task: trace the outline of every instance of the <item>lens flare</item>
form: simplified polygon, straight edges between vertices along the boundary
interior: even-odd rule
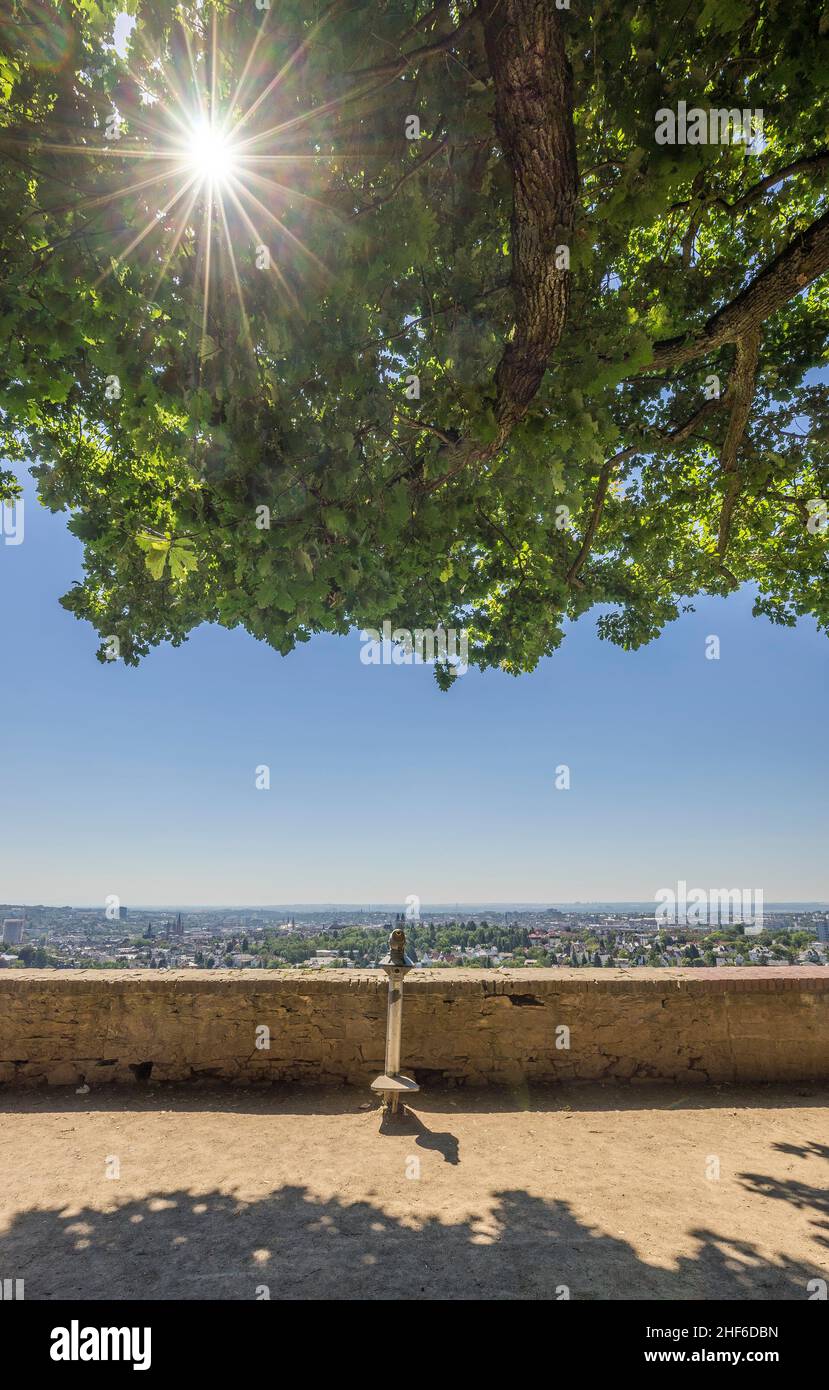
[[[203,181],[216,185],[225,182],[233,171],[233,152],[223,132],[208,122],[204,122],[193,130],[187,147],[186,162],[191,171]]]

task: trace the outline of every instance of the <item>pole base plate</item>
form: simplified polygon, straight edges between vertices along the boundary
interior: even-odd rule
[[[400,1074],[392,1075],[384,1074],[371,1083],[371,1089],[384,1093],[418,1092],[421,1087],[412,1079]]]

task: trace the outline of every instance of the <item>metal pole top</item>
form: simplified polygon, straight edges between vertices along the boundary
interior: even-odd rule
[[[406,942],[405,933],[401,928],[396,928],[391,932],[388,943],[389,947],[388,954],[381,959],[379,964],[391,978],[392,970],[400,970],[406,972],[414,967],[414,963],[405,951]]]

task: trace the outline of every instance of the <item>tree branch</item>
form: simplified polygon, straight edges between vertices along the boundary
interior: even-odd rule
[[[450,449],[457,444],[457,438],[453,438],[449,433],[434,425],[416,418],[402,414],[398,411],[396,415],[397,420],[413,428],[434,434]]]
[[[829,151],[825,149],[799,159],[773,173],[763,177],[732,202],[720,195],[702,198],[703,206],[717,206],[733,213],[741,210],[757,200],[762,194],[798,173],[805,172],[817,172],[829,166]],[[671,211],[687,208],[694,200],[690,199],[672,205]]]
[[[406,69],[441,53],[452,47],[471,24],[479,18],[478,9],[473,9],[451,32],[432,42],[421,46],[386,63],[353,71],[350,76],[359,78],[394,77],[403,73]]]
[[[616,454],[604,464],[600,472],[591,515],[578,552],[565,577],[567,583],[574,584],[589,555],[601,518],[610,482],[615,471],[620,464],[636,454],[650,451],[650,443],[662,443],[673,445],[683,442],[692,435],[700,424],[709,416],[722,408],[722,400],[708,400],[684,423],[672,430],[658,432],[650,442],[645,440]]]
[[[799,173],[815,173],[829,166],[829,150],[822,150],[801,158],[756,182],[743,194],[731,202],[721,195],[703,197],[689,219],[689,224],[682,241],[682,260],[684,267],[689,265],[695,237],[708,208],[718,207],[731,214],[741,211],[756,201],[766,192]],[[693,205],[693,198],[672,205],[672,211],[683,209]]]
[[[729,422],[720,457],[720,470],[728,479],[721,510],[718,533],[717,551],[722,561],[727,551],[732,517],[741,486],[737,460],[740,444],[747,425],[754,393],[760,341],[759,330],[754,330],[738,341],[736,357],[726,398],[731,407]]]
[[[600,472],[590,518],[578,552],[567,572],[564,582],[574,584],[589,555],[602,514],[611,479],[616,468],[638,451],[635,446],[620,452],[605,463]]]
[[[712,315],[699,333],[684,335],[654,344],[652,362],[636,372],[636,376],[682,366],[728,343],[732,343],[758,329],[763,322],[829,268],[829,210],[823,216],[794,238],[784,250],[759,272],[731,302]]]
[[[380,208],[391,200],[402,186],[448,146],[451,139],[447,136],[437,144],[413,161],[405,172],[393,185],[389,192],[371,202],[357,211],[353,216],[358,217]]]

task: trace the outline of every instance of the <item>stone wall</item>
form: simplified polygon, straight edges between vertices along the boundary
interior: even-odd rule
[[[405,986],[403,1069],[425,1085],[440,1079],[471,1084],[607,1079],[655,1079],[684,1083],[714,1081],[800,1081],[829,1079],[829,968],[632,970],[412,971]],[[18,1085],[217,1080],[234,1082],[369,1083],[383,1068],[387,978],[378,971],[100,971],[0,971],[0,1084]],[[257,1028],[268,1028],[270,1048],[257,1048]]]

